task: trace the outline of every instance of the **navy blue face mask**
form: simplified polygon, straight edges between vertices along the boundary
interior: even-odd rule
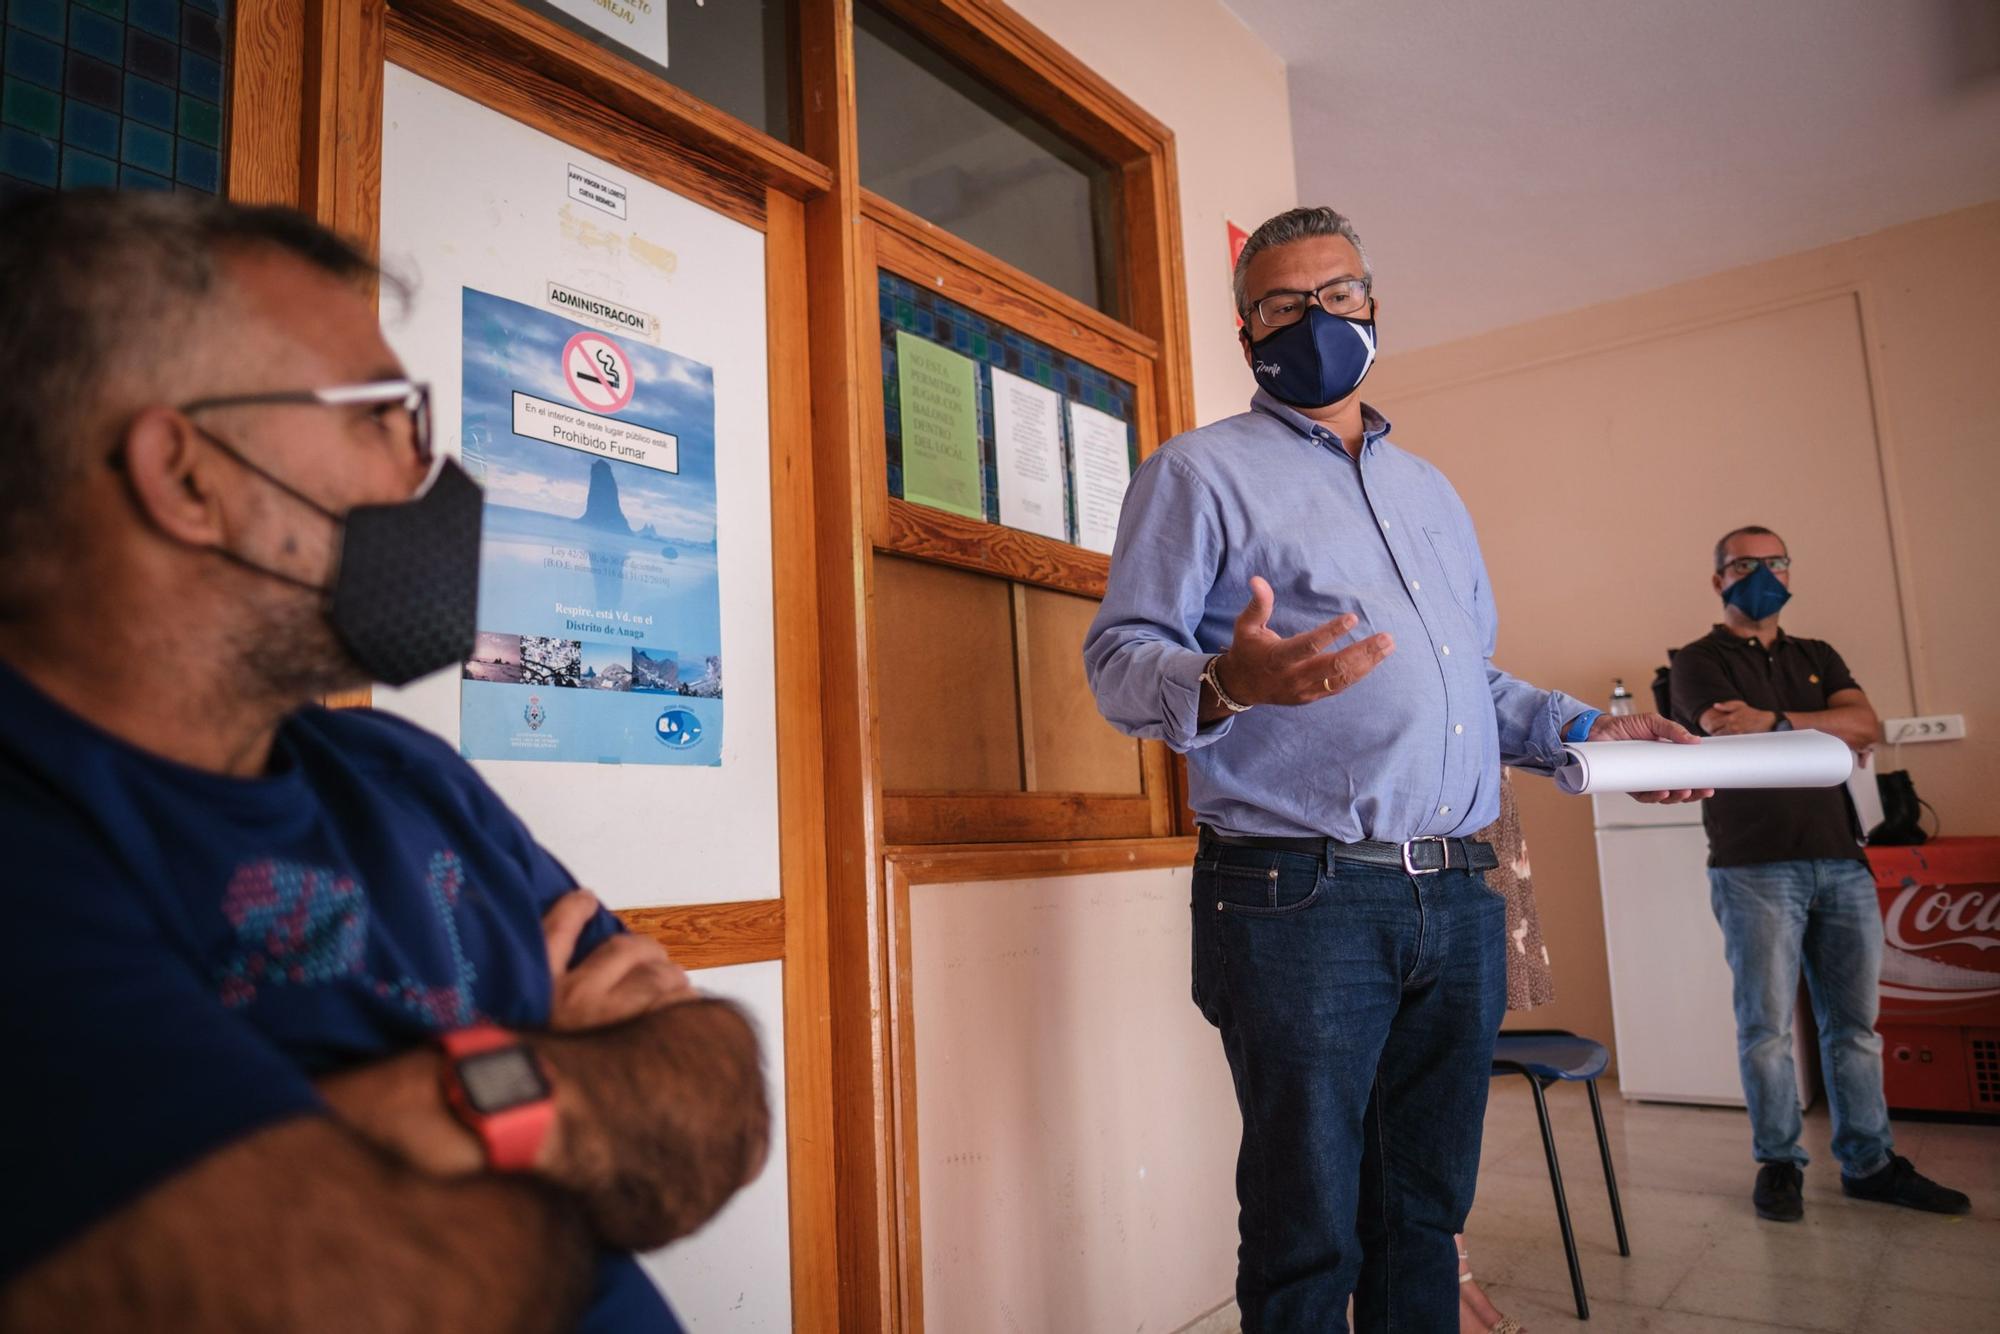
[[[1767,566],[1760,563],[1749,575],[1737,581],[1722,592],[1723,601],[1753,621],[1761,621],[1777,613],[1789,600],[1792,595],[1788,589]]]
[[[1334,315],[1313,304],[1300,321],[1286,326],[1251,344],[1253,376],[1276,399],[1298,409],[1324,408],[1353,394],[1374,364],[1376,349],[1376,331],[1373,316],[1365,320]]]

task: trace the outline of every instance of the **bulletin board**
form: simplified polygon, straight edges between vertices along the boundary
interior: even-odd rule
[[[1074,485],[1078,446],[1073,422],[1077,409],[1115,419],[1123,426],[1127,478],[1139,462],[1135,386],[1088,363],[1023,334],[886,269],[878,271],[884,422],[889,494],[899,498],[917,499],[906,486],[902,389],[904,377],[898,351],[914,338],[970,361],[974,369],[979,489],[976,517],[1003,524],[1002,471],[996,440],[995,370],[1059,396],[1065,410],[1052,414],[1061,437],[1063,510],[1061,539],[1076,544],[1087,536]]]
[[[470,664],[375,698],[456,743],[543,842],[612,907],[653,907],[777,897],[779,861],[764,236],[756,230],[392,65],[385,73],[381,250],[388,271],[413,283],[407,311],[385,300],[387,332],[414,377],[431,383],[439,449],[459,457],[486,488],[479,639]]]

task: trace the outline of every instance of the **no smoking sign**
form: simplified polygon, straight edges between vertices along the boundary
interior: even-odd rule
[[[598,412],[615,412],[627,406],[633,397],[635,386],[629,358],[618,345],[602,334],[584,331],[572,337],[565,346],[562,355],[563,370],[569,389],[582,406]]]

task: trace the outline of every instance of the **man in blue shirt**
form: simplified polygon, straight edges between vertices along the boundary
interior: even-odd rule
[[[1560,762],[1564,739],[1694,739],[1658,716],[1605,717],[1569,696],[1535,688],[1492,665],[1498,622],[1469,512],[1437,469],[1389,443],[1389,423],[1358,397],[1376,348],[1371,274],[1351,224],[1331,208],[1302,208],[1266,221],[1243,247],[1234,275],[1245,356],[1260,387],[1248,412],[1169,440],[1136,471],[1124,503],[1106,597],[1084,643],[1085,664],[1102,713],[1119,729],[1184,751],[1201,835],[1193,879],[1193,994],[1222,1036],[1245,1124],[1237,1169],[1241,1238],[1237,1292],[1246,1332],[1345,1330],[1349,1295],[1362,1330],[1458,1328],[1455,1247],[1473,1192],[1494,1037],[1504,1009],[1503,901],[1479,875],[1495,864],[1491,848],[1468,837],[1498,817],[1501,763],[1545,774]],[[1706,794],[1674,791],[1649,800],[1688,800]]]
[[[623,932],[448,745],[387,714],[313,707],[320,694],[435,671],[471,648],[480,494],[453,464],[431,461],[426,391],[405,379],[375,320],[372,266],[344,242],[298,215],[182,196],[79,194],[15,201],[0,216],[0,602],[0,844],[8,849],[0,997],[8,1085],[0,1122],[11,1165],[0,1237],[0,1329],[677,1330],[633,1256],[696,1229],[762,1166],[769,1127],[755,1035],[734,1007],[698,997],[657,944]]]

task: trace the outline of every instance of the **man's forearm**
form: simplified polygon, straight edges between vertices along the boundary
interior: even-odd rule
[[[768,1153],[769,1115],[755,1031],[737,1007],[721,1000],[704,999],[674,1004],[608,1030],[536,1039],[536,1047],[551,1067],[558,1098],[560,1142],[546,1176],[577,1193],[598,1235],[610,1244],[636,1250],[654,1248],[693,1232],[760,1171]]]
[[[491,1179],[443,1183],[396,1165],[329,1120],[312,1117],[273,1127],[182,1172],[0,1289],[0,1331],[197,1329],[225,1334],[240,1330],[519,1331],[523,1334],[571,1329],[589,1294],[596,1250],[575,1203],[537,1183]]]
[[[1820,711],[1787,711],[1787,717],[1795,728],[1819,730],[1836,736],[1857,750],[1879,743],[1883,739],[1881,727],[1872,707],[1864,705],[1846,705]]]
[[[739,1012],[723,1001],[697,1000],[675,1004],[612,1027],[579,1033],[527,1035],[553,1077],[558,1115],[537,1171],[548,1183],[574,1194],[603,1242],[623,1249],[649,1249],[688,1234],[703,1223],[762,1166],[770,1125],[755,1035]],[[440,1093],[437,1053],[421,1049],[326,1079],[319,1086],[335,1114],[370,1140],[426,1172],[445,1177],[472,1175],[484,1169],[478,1141],[451,1116]]]

